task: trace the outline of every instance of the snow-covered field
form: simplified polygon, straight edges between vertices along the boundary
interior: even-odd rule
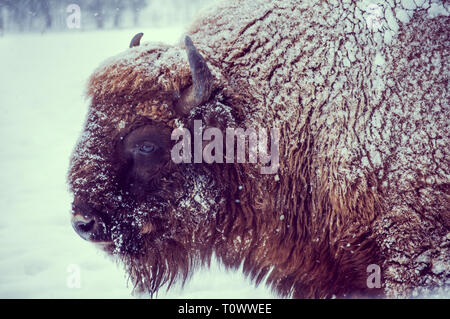
[[[131,298],[131,292],[124,271],[91,244],[84,241],[73,231],[70,222],[70,206],[72,198],[68,192],[65,178],[70,155],[82,127],[88,104],[83,95],[87,78],[101,61],[126,49],[132,36],[139,31],[144,31],[143,41],[163,41],[172,44],[182,36],[182,27],[169,29],[105,31],[101,32],[73,32],[25,35],[7,35],[0,38],[0,135],[3,140],[0,152],[0,298]],[[166,293],[161,291],[157,297],[164,298],[274,298],[269,290],[262,285],[256,288],[238,272],[228,272],[214,264],[211,269],[197,272],[184,289],[177,287]],[[80,288],[73,287],[74,269],[79,269]]]

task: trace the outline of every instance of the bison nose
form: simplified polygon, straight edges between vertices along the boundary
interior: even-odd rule
[[[72,225],[77,234],[81,237],[86,240],[90,240],[92,235],[94,234],[96,227],[96,220],[92,217],[91,217],[84,215],[77,214],[73,216],[72,221]]]

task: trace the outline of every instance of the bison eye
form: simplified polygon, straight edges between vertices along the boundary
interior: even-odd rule
[[[138,145],[138,149],[139,153],[146,155],[153,153],[156,149],[156,145],[152,143],[148,142],[144,143],[146,144]]]

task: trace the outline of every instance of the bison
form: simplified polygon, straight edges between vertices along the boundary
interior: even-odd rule
[[[143,34],[137,34],[125,52],[106,61],[90,77],[87,92],[90,102],[84,129],[71,158],[68,179],[73,196],[72,225],[81,238],[95,243],[123,263],[136,291],[154,294],[162,286],[185,281],[197,267],[209,264],[214,255],[228,268],[240,268],[257,284],[264,281],[282,297],[306,298],[357,297],[410,297],[438,288],[448,291],[450,271],[450,187],[449,98],[448,91],[449,59],[448,6],[437,1],[389,1],[379,7],[380,17],[354,1],[231,0],[209,8],[189,29],[185,41],[173,46],[156,43],[139,43]],[[224,133],[228,128],[264,130],[272,128],[279,132],[277,147],[279,162],[271,174],[262,174],[261,170],[266,164],[259,161],[173,161],[173,149],[181,140],[173,138],[176,130],[194,134],[195,121]],[[213,137],[202,136],[200,150],[206,150]],[[181,153],[188,154],[195,146],[188,142]]]

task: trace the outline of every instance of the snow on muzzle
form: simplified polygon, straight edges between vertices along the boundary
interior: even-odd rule
[[[98,212],[90,208],[86,205],[82,203],[74,203],[73,207],[72,220],[72,226],[78,235],[85,240],[98,243],[105,242],[111,242],[111,238],[110,233],[107,229],[105,222]]]

